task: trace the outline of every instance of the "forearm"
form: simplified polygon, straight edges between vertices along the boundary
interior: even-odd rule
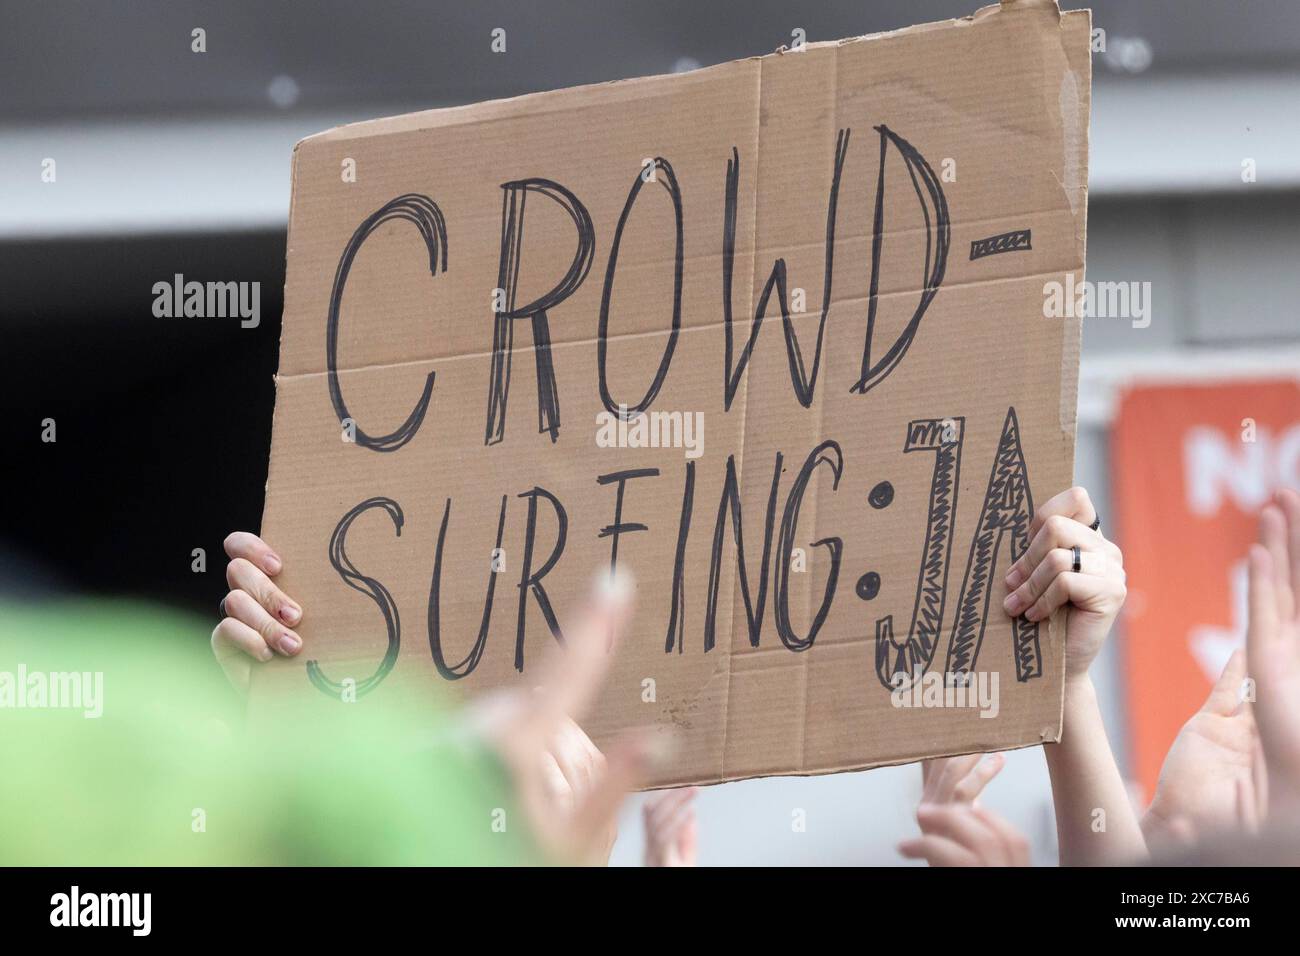
[[[1108,742],[1092,682],[1086,677],[1067,679],[1061,742],[1044,746],[1055,806],[1061,865],[1116,865],[1143,861],[1147,855],[1145,840]]]

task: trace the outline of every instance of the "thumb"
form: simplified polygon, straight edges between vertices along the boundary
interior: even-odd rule
[[[1246,673],[1246,661],[1244,649],[1237,649],[1232,654],[1202,707],[1201,711],[1230,717],[1238,708],[1241,689]]]

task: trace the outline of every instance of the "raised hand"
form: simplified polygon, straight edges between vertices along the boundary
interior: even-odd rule
[[[975,754],[946,758],[936,758],[922,762],[923,788],[920,805],[925,806],[934,804],[957,803],[973,804],[979,795],[1005,764],[1005,759],[1001,753]]]
[[[1300,802],[1300,600],[1300,494],[1283,488],[1260,515],[1259,543],[1251,547],[1248,558],[1249,578],[1249,619],[1247,631],[1248,672],[1255,685],[1254,713],[1271,782],[1286,804]]]
[[[922,832],[922,836],[900,842],[898,849],[903,858],[924,859],[932,866],[956,867],[995,866],[1026,866],[1030,864],[1029,843],[1021,833],[1000,817],[984,808],[969,803],[925,804],[918,811],[918,819]]]
[[[1241,694],[1246,672],[1246,655],[1240,650],[1233,654],[1200,710],[1184,724],[1165,759],[1152,802],[1141,822],[1148,843],[1179,843],[1216,831],[1241,830],[1254,833],[1267,812],[1267,778],[1258,734],[1250,705]]]
[[[467,717],[470,728],[497,751],[511,776],[516,797],[543,852],[558,862],[601,865],[608,860],[620,807],[628,791],[638,783],[654,755],[653,738],[632,734],[601,755],[576,723],[599,691],[612,658],[610,652],[629,617],[631,588],[625,579],[603,579],[580,626],[567,634],[565,647],[552,647],[543,663],[540,689],[496,692],[471,705]]]
[[[645,835],[644,864],[648,867],[669,867],[696,866],[698,834],[694,803],[699,788],[689,787],[659,792],[649,797],[643,807],[643,820]]]

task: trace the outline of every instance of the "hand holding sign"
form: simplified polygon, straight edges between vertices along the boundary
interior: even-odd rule
[[[648,756],[645,739],[632,737],[605,757],[572,718],[585,710],[602,683],[611,648],[626,620],[629,602],[626,584],[603,580],[585,620],[568,643],[566,652],[554,651],[545,675],[554,684],[549,690],[545,684],[531,695],[516,690],[488,697],[471,707],[466,716],[475,733],[485,738],[501,756],[513,776],[517,794],[544,851],[570,862],[605,863],[617,834],[616,815],[623,796],[638,780],[638,769]],[[271,581],[283,568],[277,553],[257,535],[234,531],[224,543],[231,560],[226,573],[232,589],[221,604],[225,616],[212,633],[213,654],[233,684],[243,692],[249,687],[253,660],[265,663],[278,654],[291,658],[302,650],[301,640],[280,622],[301,621],[303,609]]]
[[[233,532],[225,538],[224,547],[231,560],[227,567],[227,580],[231,590],[220,604],[223,618],[213,631],[211,640],[214,655],[233,685],[242,692],[248,692],[251,675],[250,658],[263,663],[272,659],[275,653],[288,657],[296,655],[302,647],[302,640],[289,626],[301,621],[303,614],[299,604],[279,589],[272,580],[283,569],[281,559],[260,537],[248,532]]]
[[[1030,622],[1046,619],[1056,609],[1068,603],[1071,609],[1067,623],[1066,681],[1084,676],[1100,649],[1126,597],[1122,552],[1090,526],[1098,516],[1086,490],[1077,486],[1055,496],[1036,510],[1028,531],[1031,542],[1026,553],[1013,564],[1005,579],[1009,592],[1003,607],[1011,615],[1023,614]]]

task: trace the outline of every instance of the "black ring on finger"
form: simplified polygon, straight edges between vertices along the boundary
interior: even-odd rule
[[[1072,556],[1072,571],[1078,574],[1081,570],[1081,551],[1080,547],[1076,545],[1071,548]]]
[[[220,601],[218,606],[219,612],[219,617],[223,619],[228,616],[226,611],[225,604],[225,596]]]
[[[1093,522],[1089,526],[1090,529],[1094,531],[1099,531],[1101,524],[1101,520],[1099,514],[1096,514]]]

